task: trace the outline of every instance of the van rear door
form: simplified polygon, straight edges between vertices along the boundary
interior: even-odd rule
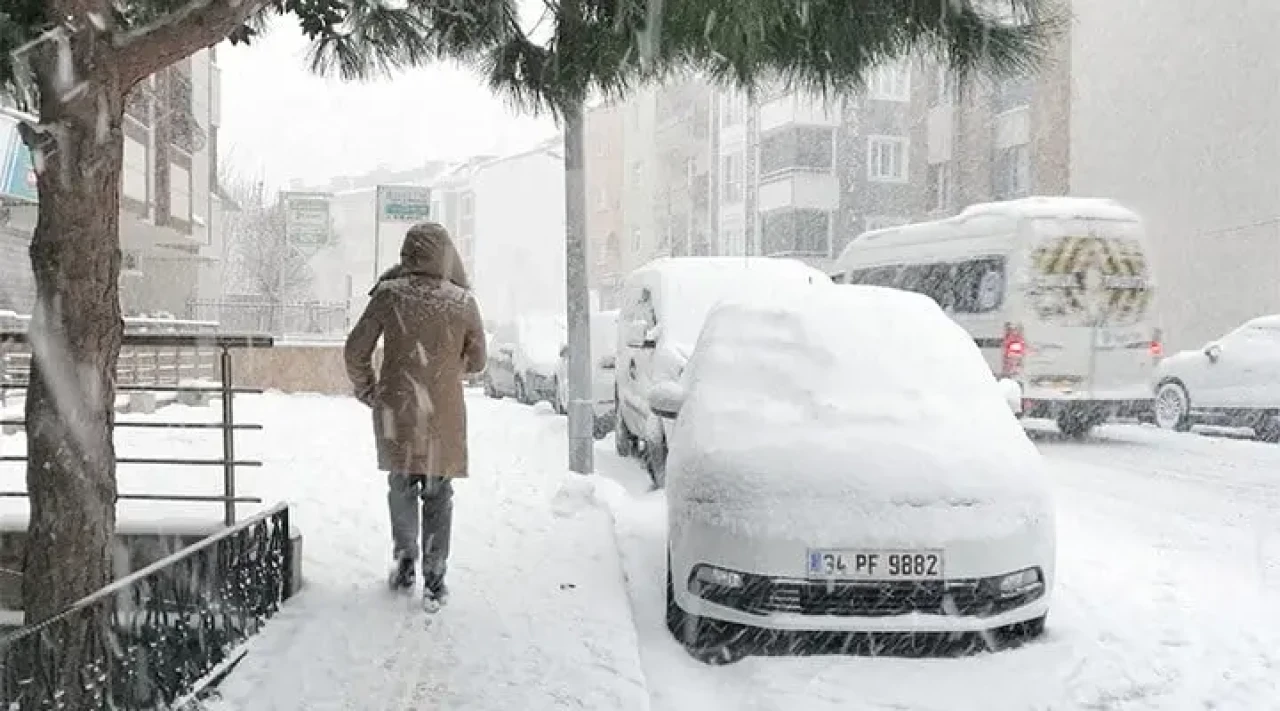
[[[1154,332],[1151,310],[1154,288],[1146,258],[1140,222],[1094,219],[1034,219],[1025,295],[1029,313],[1024,329],[1028,350],[1023,373],[1028,389],[1072,399],[1126,401],[1150,398],[1149,381],[1154,364],[1151,348]]]

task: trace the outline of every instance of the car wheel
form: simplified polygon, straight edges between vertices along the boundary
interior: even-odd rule
[[[515,379],[515,391],[517,401],[522,404],[527,405],[532,405],[533,403],[530,398],[525,382],[522,376],[517,375]]]
[[[741,631],[737,626],[692,615],[684,611],[676,602],[670,566],[668,561],[666,588],[666,623],[669,631],[694,659],[709,665],[725,665],[739,662],[746,656],[744,646],[741,642]]]
[[[497,390],[491,379],[485,377],[484,384],[484,391],[486,396],[493,399],[501,399],[502,395]]]
[[[1163,429],[1181,432],[1189,431],[1191,427],[1189,396],[1184,386],[1176,380],[1162,383],[1157,390],[1154,406],[1154,417],[1156,425]]]
[[[667,448],[664,440],[656,443],[646,439],[644,449],[644,462],[651,479],[657,488],[663,488],[665,484],[665,476],[667,453]]]
[[[600,440],[608,435],[612,428],[612,419],[608,417],[602,417],[596,416],[593,420],[593,436],[595,440]]]
[[[618,455],[624,457],[631,457],[635,455],[637,444],[636,438],[632,435],[627,427],[624,416],[623,416],[620,408],[615,414],[615,448]]]
[[[552,403],[554,411],[560,415],[567,415],[567,407],[561,397],[560,384],[557,377],[552,383],[553,390],[555,394]]]

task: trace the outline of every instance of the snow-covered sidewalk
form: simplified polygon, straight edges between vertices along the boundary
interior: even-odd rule
[[[565,472],[563,421],[551,414],[475,397],[470,399],[471,478],[456,484],[450,604],[428,623],[415,598],[393,595],[384,585],[390,558],[383,477],[376,472],[367,411],[352,400],[267,396],[248,401],[241,412],[266,425],[267,463],[253,487],[266,498],[290,499],[304,539],[305,588],[250,646],[248,655],[222,687],[222,701],[210,707],[240,711],[326,710],[491,709],[644,709],[648,706],[630,611],[608,514],[589,500],[592,487],[576,486]]]

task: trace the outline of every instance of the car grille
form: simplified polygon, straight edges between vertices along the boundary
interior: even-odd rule
[[[729,590],[715,586],[703,586],[695,592],[708,601],[757,615],[784,613],[812,616],[885,617],[916,613],[942,615],[984,617],[1000,614],[1032,602],[1043,594],[1043,587],[1019,595],[1000,596],[994,579],[977,579],[938,581],[856,582],[826,582],[795,580],[776,580],[758,576],[748,576],[743,590]]]

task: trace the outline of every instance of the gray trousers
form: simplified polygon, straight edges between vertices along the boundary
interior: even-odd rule
[[[388,499],[395,559],[417,560],[421,557],[424,582],[429,588],[444,581],[450,548],[452,513],[452,483],[450,478],[419,475],[405,475],[392,473],[388,477],[389,490]]]

